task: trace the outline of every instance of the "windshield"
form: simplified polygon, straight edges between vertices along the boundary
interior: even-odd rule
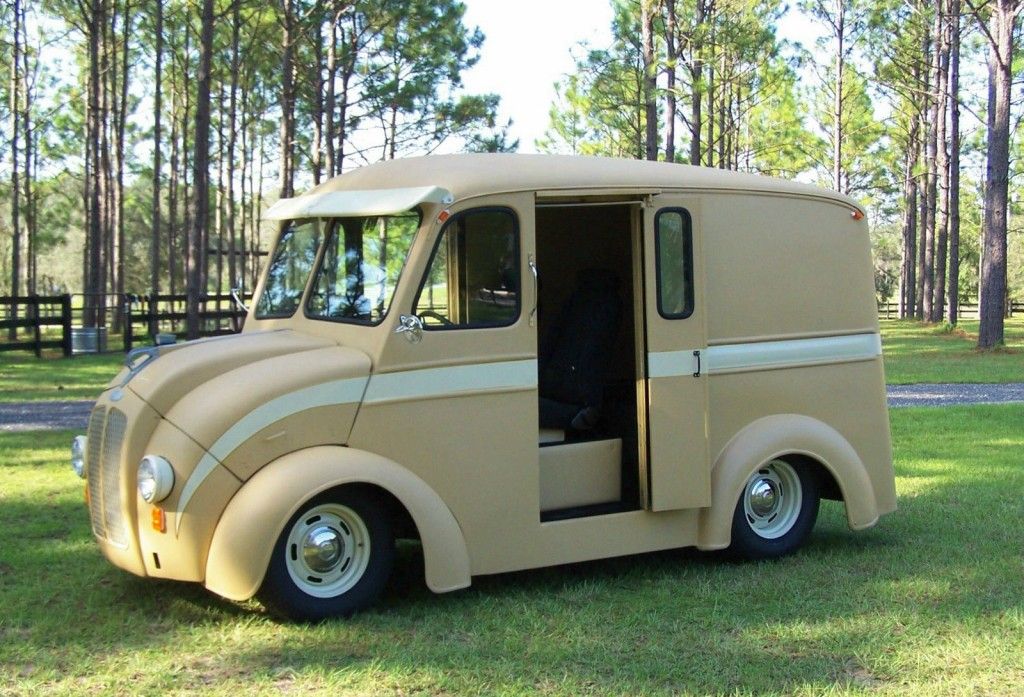
[[[309,275],[314,265],[320,241],[319,222],[313,219],[289,224],[282,234],[267,274],[265,286],[256,307],[256,319],[291,317],[299,305]]]
[[[387,313],[397,284],[420,222],[418,213],[410,212],[402,215],[343,218],[333,221],[325,243],[323,258],[314,280],[306,307],[306,316],[316,319],[324,319],[366,324],[378,324]]]

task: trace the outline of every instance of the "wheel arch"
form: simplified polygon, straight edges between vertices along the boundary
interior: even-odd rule
[[[396,521],[410,520],[422,541],[426,583],[432,591],[440,593],[467,587],[470,583],[470,567],[467,547],[460,527],[446,504],[422,479],[397,463],[369,452],[338,446],[318,446],[287,454],[268,464],[249,479],[229,502],[216,526],[207,557],[204,585],[213,592],[233,600],[244,600],[253,597],[262,583],[276,542],[285,525],[304,503],[324,492],[343,486],[372,487],[386,500]]]
[[[732,515],[743,486],[750,474],[763,464],[773,459],[797,459],[815,466],[819,473],[823,498],[835,498],[844,501],[849,526],[854,530],[869,527],[877,521],[879,512],[873,487],[866,468],[853,447],[838,431],[823,422],[804,415],[780,414],[761,418],[741,429],[718,454],[712,469],[712,506],[701,510],[698,526],[698,547],[705,550],[724,549],[730,545]]]

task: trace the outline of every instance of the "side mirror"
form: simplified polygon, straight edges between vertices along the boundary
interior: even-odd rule
[[[421,318],[415,315],[403,315],[399,316],[399,325],[395,328],[394,333],[399,334],[404,334],[410,343],[418,343],[422,340],[423,324]]]

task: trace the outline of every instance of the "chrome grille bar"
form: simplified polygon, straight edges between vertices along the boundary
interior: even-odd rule
[[[120,480],[121,462],[120,453],[127,423],[124,413],[117,409],[111,409],[108,414],[102,450],[103,454],[102,466],[103,474],[102,483],[104,519],[108,540],[115,544],[123,546],[127,544],[127,537],[122,510],[120,491]]]
[[[102,508],[101,485],[101,461],[100,456],[106,412],[104,406],[97,406],[91,413],[87,433],[87,452],[86,456],[87,476],[91,520],[94,534],[102,538],[106,538]]]

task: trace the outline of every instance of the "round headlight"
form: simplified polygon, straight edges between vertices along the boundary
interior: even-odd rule
[[[147,455],[141,459],[138,469],[137,484],[139,495],[148,503],[159,502],[168,496],[174,486],[174,472],[169,462],[161,456]]]
[[[85,435],[79,435],[72,440],[71,449],[71,465],[75,473],[81,478],[85,478],[86,474],[85,462],[85,458],[87,439]]]

